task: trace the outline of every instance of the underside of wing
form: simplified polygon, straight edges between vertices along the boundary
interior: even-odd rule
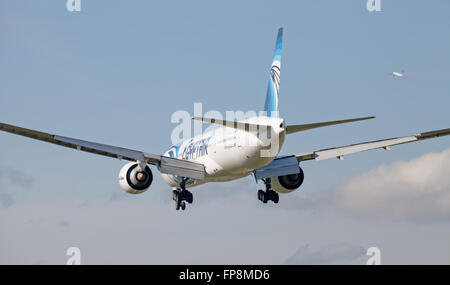
[[[205,175],[204,165],[194,162],[147,153],[141,151],[93,142],[72,138],[56,135],[2,123],[0,123],[0,130],[18,135],[58,145],[104,156],[131,161],[137,161],[154,165],[163,173],[198,179],[204,179]]]
[[[297,154],[296,157],[298,161],[313,160],[322,160],[326,159],[333,158],[343,159],[345,155],[359,152],[367,150],[382,148],[386,150],[390,150],[390,146],[412,142],[427,139],[443,136],[450,135],[450,129],[442,129],[418,134],[410,136],[400,137],[367,142],[332,148],[320,150],[308,153]]]

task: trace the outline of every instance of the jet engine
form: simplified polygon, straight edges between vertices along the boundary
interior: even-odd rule
[[[128,193],[133,194],[139,194],[145,192],[150,186],[153,180],[152,172],[148,165],[146,165],[145,170],[141,171],[136,162],[130,162],[123,166],[119,174],[119,184],[122,189]]]
[[[275,177],[271,178],[271,186],[273,190],[279,193],[288,193],[292,192],[300,187],[303,182],[304,178],[304,174],[303,170],[299,167],[300,172],[296,174],[293,174]]]

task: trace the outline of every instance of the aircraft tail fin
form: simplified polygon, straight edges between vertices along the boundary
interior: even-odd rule
[[[282,44],[283,32],[283,28],[279,28],[277,36],[274,54],[271,67],[266,98],[265,102],[264,109],[267,113],[267,116],[272,117],[278,117],[278,108],[279,92],[280,76],[281,58]]]

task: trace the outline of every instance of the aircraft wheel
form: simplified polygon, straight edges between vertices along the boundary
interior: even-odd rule
[[[182,209],[182,202],[178,194],[175,201],[176,207],[177,212],[179,210],[180,210],[181,207]]]
[[[276,204],[279,202],[279,197],[278,193],[274,192],[273,202]]]
[[[178,191],[177,190],[173,190],[172,195],[173,201],[177,201],[178,197]]]
[[[263,190],[259,189],[257,194],[258,200],[263,201],[263,197],[264,193]]]
[[[193,200],[193,194],[190,192],[186,193],[188,194],[187,197],[186,201],[190,204],[192,204]]]
[[[266,192],[262,192],[262,202],[266,204],[268,201],[268,197],[269,199],[268,194],[267,192]]]

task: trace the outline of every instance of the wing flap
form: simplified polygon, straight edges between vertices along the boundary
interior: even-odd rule
[[[274,159],[274,160],[264,167],[254,170],[253,172],[256,180],[273,177],[286,175],[295,174],[300,172],[298,162],[295,156],[291,156],[279,157]]]
[[[173,174],[174,175],[193,178],[196,179],[201,179],[201,180],[205,179],[205,169],[203,164],[201,164],[185,160],[182,160],[169,157],[161,156],[160,161],[158,165],[158,169],[159,169],[161,173]]]

